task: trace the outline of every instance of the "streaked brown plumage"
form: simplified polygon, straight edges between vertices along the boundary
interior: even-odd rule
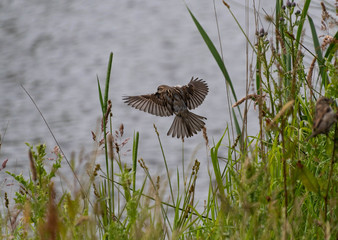
[[[311,135],[305,140],[307,140],[318,135],[319,134],[327,134],[330,130],[331,126],[336,122],[337,122],[337,113],[334,112],[330,106],[331,103],[333,103],[333,100],[326,97],[322,97],[317,100],[317,101],[315,109],[315,114],[313,122],[313,131]]]
[[[124,102],[133,107],[142,111],[158,116],[170,116],[174,114],[176,115],[174,120],[167,134],[169,136],[180,138],[187,138],[192,136],[202,129],[205,124],[204,121],[207,118],[194,114],[188,110],[194,109],[202,103],[208,93],[208,87],[205,81],[197,78],[192,78],[188,84],[183,86],[176,86],[172,87],[165,85],[159,86],[156,93],[152,94],[136,96],[126,96],[123,98]]]

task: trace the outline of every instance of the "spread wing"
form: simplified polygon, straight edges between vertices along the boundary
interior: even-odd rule
[[[167,108],[166,102],[164,100],[162,96],[157,93],[153,94],[144,95],[136,96],[127,96],[123,97],[124,102],[130,106],[145,112],[158,116],[170,116],[174,113],[173,112]]]
[[[190,82],[186,85],[182,87],[183,92],[185,93],[186,103],[188,108],[190,109],[194,109],[200,105],[201,105],[208,93],[209,89],[207,83],[201,79],[196,78],[192,78]]]

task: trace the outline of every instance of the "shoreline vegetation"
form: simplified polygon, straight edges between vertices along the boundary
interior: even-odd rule
[[[321,3],[322,11],[321,29],[328,34],[318,37],[313,19],[307,14],[311,4],[311,0],[305,0],[300,7],[297,2],[276,0],[274,15],[265,14],[265,20],[255,11],[256,33],[253,43],[232,12],[229,3],[223,0],[225,10],[232,15],[247,40],[247,48],[252,54],[252,63],[247,62],[246,96],[236,96],[232,81],[224,64],[222,52],[218,50],[188,6],[187,11],[224,77],[231,121],[218,142],[211,144],[208,139],[207,128],[202,129],[206,148],[209,153],[206,160],[196,159],[192,168],[182,173],[180,168],[170,175],[160,137],[154,125],[165,168],[166,180],[151,174],[146,160],[138,155],[139,132],[135,132],[132,138],[132,159],[127,159],[121,152],[130,139],[125,136],[123,124],[116,128],[113,124],[112,104],[109,98],[110,75],[113,62],[113,52],[109,58],[105,85],[97,78],[102,117],[100,131],[91,133],[97,150],[86,159],[85,172],[79,175],[74,157],[68,159],[59,146],[55,147],[52,156],[47,155],[45,144],[34,146],[27,144],[29,151],[30,176],[26,178],[6,171],[7,159],[1,164],[0,173],[14,178],[20,187],[13,199],[9,199],[5,186],[0,195],[2,206],[0,220],[2,239],[337,239],[338,233],[337,195],[338,181],[338,124],[334,123],[329,134],[321,134],[306,141],[307,137],[311,135],[316,101],[322,96],[332,99],[331,108],[337,113],[338,85],[338,69],[337,65],[338,33],[330,34],[329,29],[337,27],[337,6]],[[209,188],[204,190],[209,194],[202,209],[197,209],[197,202],[203,201],[195,193],[199,186],[197,182],[202,161],[211,163]],[[62,186],[62,192],[57,192],[56,181],[61,165],[69,167],[73,175],[67,181],[73,181],[73,193]],[[259,117],[258,134],[254,136],[247,136],[247,113],[250,108],[255,108]],[[314,51],[303,45],[305,23],[309,27]],[[105,159],[102,166],[96,162],[99,157]],[[144,175],[142,182],[137,177],[141,170]],[[42,116],[41,112],[27,91],[22,86]],[[46,167],[46,159],[52,160],[52,166]],[[262,22],[270,28],[269,32],[262,27]],[[304,58],[311,59],[310,65],[304,63]],[[179,151],[184,152],[184,143]]]

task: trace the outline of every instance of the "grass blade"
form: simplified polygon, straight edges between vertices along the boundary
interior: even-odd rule
[[[333,41],[329,46],[326,51],[325,56],[326,60],[327,59],[330,63],[334,55],[337,51],[338,44],[337,46],[338,38],[338,33],[337,31],[334,37]]]
[[[104,108],[106,112],[107,106],[108,96],[109,92],[109,88],[111,72],[112,62],[113,58],[113,54],[111,51],[108,64],[108,66],[106,80],[105,88],[104,103]]]
[[[231,89],[233,96],[236,102],[237,102],[237,99],[235,91],[232,84],[231,79],[223,62],[221,57],[213,43],[203,28],[193,14],[187,6],[187,8],[196,26],[205,42],[216,61],[224,76]]]
[[[225,135],[226,131],[225,131],[221,138],[216,145],[217,146],[212,147],[210,151],[211,157],[212,162],[216,179],[216,180],[221,198],[224,199],[225,199],[225,195],[224,186],[222,180],[221,173],[218,161],[218,150]]]
[[[135,137],[135,134],[134,133],[133,144],[132,160],[133,162],[133,190],[135,193],[136,187],[135,189],[136,181],[136,177],[137,161],[138,144],[139,142],[139,132],[137,132]]]
[[[295,49],[298,49],[302,34],[304,24],[308,11],[311,1],[312,0],[306,0],[304,4],[304,8],[303,8],[300,21],[299,20],[299,25],[297,30],[296,41],[296,45]]]
[[[309,16],[308,15],[308,20],[309,22],[312,35],[313,42],[317,58],[317,61],[319,66],[320,74],[322,78],[322,86],[324,87],[329,83],[327,74],[325,70],[325,61],[324,61],[322,53],[321,48],[315,26],[311,17]]]

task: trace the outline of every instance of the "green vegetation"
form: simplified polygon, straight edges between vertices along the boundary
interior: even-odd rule
[[[328,135],[322,134],[305,142],[305,139],[312,133],[315,100],[324,95],[333,99],[338,99],[337,33],[333,36],[327,35],[323,41],[318,37],[312,20],[307,14],[311,0],[305,1],[302,11],[298,10],[293,2],[276,0],[275,16],[265,16],[273,27],[271,41],[263,28],[258,27],[254,44],[247,39],[256,59],[248,73],[247,86],[255,85],[256,92],[238,100],[229,75],[219,52],[191,10],[187,10],[223,74],[228,91],[235,103],[231,113],[234,128],[225,129],[223,137],[210,148],[206,129],[203,133],[212,165],[208,195],[202,210],[196,208],[197,197],[195,192],[201,160],[196,160],[188,176],[183,176],[177,168],[177,174],[170,177],[160,137],[155,127],[165,166],[167,179],[163,180],[156,176],[151,176],[146,161],[138,156],[139,133],[133,135],[132,159],[126,159],[121,152],[128,140],[124,135],[123,124],[115,131],[112,121],[111,103],[109,99],[109,85],[113,54],[110,55],[104,90],[97,78],[102,114],[101,132],[92,135],[97,147],[97,153],[87,159],[85,176],[79,175],[73,157],[69,162],[60,149],[56,148],[53,164],[47,171],[46,163],[46,145],[28,146],[31,172],[29,178],[7,172],[20,184],[20,190],[16,192],[14,200],[8,198],[7,193],[0,192],[3,205],[0,217],[1,239],[336,239],[338,235],[337,194],[338,125],[334,125]],[[60,193],[56,193],[55,176],[65,160],[73,174],[78,191],[70,192],[65,189]],[[250,105],[248,101],[253,101],[259,114],[258,136],[247,136],[247,112]],[[309,24],[313,41],[313,52],[302,44],[304,24]],[[323,6],[323,26],[328,28],[333,18]],[[138,171],[142,171],[146,174],[141,185],[135,183]],[[104,155],[105,166],[97,165],[97,157]],[[220,167],[220,155],[227,156],[224,167]],[[305,57],[313,59],[309,67],[304,62]],[[224,3],[224,8],[234,16],[228,4]],[[15,201],[15,209],[9,208],[9,201]],[[172,182],[171,177],[177,177],[177,187]],[[317,76],[314,70],[317,64],[318,68]],[[338,107],[332,105],[336,112]]]

